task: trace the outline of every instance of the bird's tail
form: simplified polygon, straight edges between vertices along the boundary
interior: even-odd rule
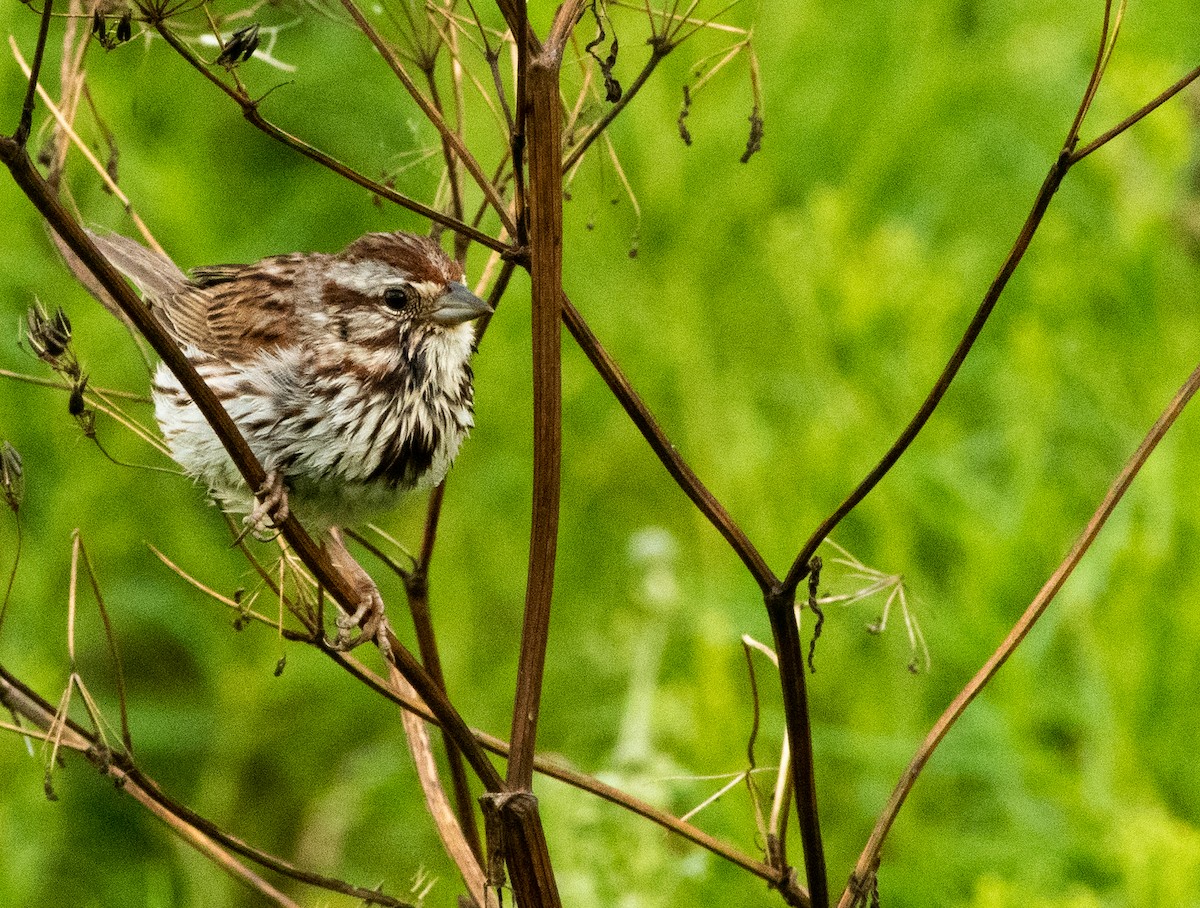
[[[170,258],[122,235],[116,234],[98,234],[88,230],[89,236],[101,251],[139,290],[151,303],[167,299],[180,291],[187,282],[187,277]]]

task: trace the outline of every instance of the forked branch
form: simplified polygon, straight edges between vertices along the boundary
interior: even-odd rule
[[[1120,123],[1080,149],[1076,150],[1080,128],[1093,102],[1112,52],[1124,6],[1123,1],[1114,21],[1111,0],[1107,0],[1097,56],[1084,93],[1060,151],[1047,174],[1019,234],[959,342],[935,383],[916,413],[878,463],[855,487],[847,497],[815,530],[798,553],[784,581],[785,588],[794,590],[807,574],[807,565],[819,546],[845,517],[872,491],[897,462],[924,427],[944,397],[973,347],[1015,271],[1023,259],[1053,197],[1072,166],[1135,124],[1200,77],[1199,66]]]

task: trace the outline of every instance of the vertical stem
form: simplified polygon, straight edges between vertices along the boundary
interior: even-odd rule
[[[503,839],[503,849],[508,855],[514,903],[519,908],[561,908],[561,903],[540,818],[536,797],[527,791],[484,795],[480,800],[487,822],[489,844],[498,836]],[[520,855],[522,860],[512,860],[513,855]]]
[[[514,194],[516,225],[513,236],[518,246],[529,243],[528,228],[528,202],[525,170],[528,110],[528,58],[533,37],[528,27],[526,0],[515,0],[516,8],[513,14],[516,20],[515,25],[508,10],[504,11],[517,46],[517,67],[515,91],[515,120],[511,138],[511,154],[513,166]]]
[[[24,148],[31,131],[33,110],[35,105],[37,87],[46,46],[52,9],[52,0],[45,0],[35,52],[32,59],[29,81],[18,126],[12,137],[16,145]]]
[[[542,54],[531,61],[526,76],[530,192],[529,204],[532,292],[532,340],[534,424],[534,462],[531,543],[519,671],[512,726],[512,750],[508,764],[507,783],[511,790],[530,789],[555,567],[560,485],[561,437],[561,345],[562,210],[561,119],[558,58]]]
[[[446,686],[430,610],[428,590],[428,575],[444,493],[445,483],[440,483],[433,489],[430,499],[420,555],[413,572],[404,578],[404,582],[422,662],[434,681],[443,691],[448,693]],[[472,795],[461,750],[449,735],[443,731],[442,736],[455,796],[455,808],[463,834],[478,860],[482,861],[482,846],[475,814],[475,802]]]
[[[792,773],[807,882],[813,908],[828,908],[829,897],[825,862],[817,808],[810,714],[808,706],[804,663],[795,611],[795,592],[785,587],[776,587],[765,598],[779,664],[787,732],[793,750]]]

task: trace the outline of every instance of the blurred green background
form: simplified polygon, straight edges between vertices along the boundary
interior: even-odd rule
[[[636,206],[602,145],[574,176],[565,240],[567,290],[695,469],[781,574],[803,540],[880,455],[922,399],[1006,253],[1066,132],[1095,54],[1101,2],[816,1],[738,6],[724,21],[755,28],[766,121],[762,152],[740,165],[752,102],[746,58],[740,56],[695,95],[686,147],[676,129],[683,89],[735,36],[701,36],[672,55],[610,133]],[[1070,546],[1120,467],[1198,359],[1200,283],[1200,99],[1192,91],[1074,169],[964,371],[919,442],[834,537],[871,568],[902,575],[932,653],[931,671],[909,674],[910,649],[898,611],[883,635],[867,633],[883,602],[829,608],[810,686],[829,877],[840,888],[891,788],[929,726],[1001,639]],[[200,489],[169,475],[114,466],[74,426],[64,394],[0,378],[0,431],[25,457],[24,552],[0,640],[0,661],[55,701],[67,680],[66,602],[72,528],[79,528],[93,558],[122,648],[137,759],[169,792],[245,840],[313,869],[402,895],[419,879],[437,878],[426,904],[452,905],[459,886],[427,820],[395,711],[320,657],[259,627],[235,633],[230,615],[162,567],[150,544],[226,595],[255,583]],[[1200,781],[1195,759],[1200,671],[1199,414],[1188,411],[1149,463],[1058,601],[932,759],[894,827],[879,875],[884,906],[1200,906]],[[568,336],[564,341],[564,461],[560,555],[540,747],[683,814],[744,768],[753,702],[739,635],[771,639],[757,588],[717,533],[688,505]],[[121,184],[158,238],[184,268],[300,249],[334,250],[369,229],[427,229],[253,131],[231,104],[155,39],[87,57],[93,98],[119,142]],[[527,282],[516,279],[477,356],[477,428],[451,475],[431,583],[449,688],[469,723],[507,737],[521,619],[528,528],[531,420]],[[43,764],[11,733],[0,738],[0,905],[264,905],[72,756],[55,776],[56,804],[43,796]],[[269,118],[374,177],[408,163],[436,138],[360,35],[309,10],[282,4],[257,13],[282,29],[272,50],[294,75],[251,61],[241,72]],[[536,784],[566,905],[781,905],[762,882],[594,798],[541,779]],[[144,391],[148,380],[126,334],[70,279],[27,202],[1,178],[0,368],[46,377],[47,369],[18,347],[18,319],[35,298],[70,313],[80,357],[96,385]],[[1200,60],[1194,3],[1134,3],[1084,137],[1096,136]],[[115,723],[114,679],[98,616],[85,595],[76,632],[80,671]],[[701,827],[759,855],[751,806],[743,785],[697,815]],[[120,206],[76,160],[68,185],[86,223],[133,232]],[[759,766],[777,761],[782,716],[773,679],[760,658]],[[644,20],[613,9],[621,49],[616,74],[627,86],[646,56]],[[499,158],[492,114],[471,100],[467,138],[490,169]],[[25,83],[5,46],[0,64],[2,128],[15,126]],[[167,463],[104,419],[98,434],[115,456],[139,463]],[[4,3],[0,23],[29,55],[38,22],[30,8]],[[438,185],[436,158],[398,175],[399,189],[428,200]],[[411,499],[385,525],[416,547],[425,506]],[[400,586],[377,570],[400,636],[410,639]],[[15,522],[0,514],[0,573],[13,565]],[[823,580],[834,593],[856,588],[848,571],[831,567]],[[55,21],[46,82],[55,88],[62,20]],[[350,902],[281,882],[307,905]],[[486,256],[474,249],[467,270],[478,276]]]

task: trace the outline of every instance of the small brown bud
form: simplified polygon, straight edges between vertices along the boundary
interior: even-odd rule
[[[68,406],[70,415],[77,417],[81,416],[84,412],[86,408],[84,397],[88,380],[86,376],[82,376],[72,389],[69,399]]]

